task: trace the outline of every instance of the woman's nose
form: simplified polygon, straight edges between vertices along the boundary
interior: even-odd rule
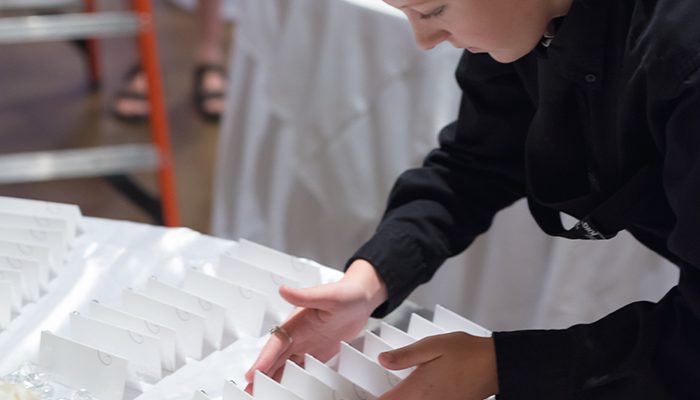
[[[419,47],[425,50],[429,50],[446,40],[450,37],[449,31],[441,30],[428,30],[425,29],[421,30],[414,30],[416,43],[420,46]]]

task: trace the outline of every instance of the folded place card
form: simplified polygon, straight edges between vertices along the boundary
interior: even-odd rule
[[[307,372],[334,390],[340,398],[347,400],[375,400],[376,397],[358,385],[355,384],[340,374],[329,366],[325,364],[306,353],[304,367]]]
[[[259,371],[256,371],[254,379],[253,394],[255,399],[266,400],[305,400],[303,399]]]
[[[5,210],[0,212],[0,227],[9,228],[36,229],[60,232],[68,239],[68,230],[66,220],[46,217],[39,217],[31,215],[21,214],[15,214],[10,211]]]
[[[387,343],[394,348],[404,347],[415,342],[417,340],[410,336],[405,332],[383,321],[380,324],[380,337]]]
[[[54,231],[38,229],[16,228],[5,228],[0,226],[0,240],[47,247],[49,251],[54,266],[60,266],[66,261],[68,252],[65,235],[59,231]]]
[[[192,400],[208,400],[212,399],[204,390],[200,390],[196,392],[195,392],[192,398]]]
[[[39,282],[42,288],[47,288],[50,278],[51,271],[53,270],[50,252],[48,247],[34,245],[30,245],[14,242],[0,240],[0,257],[6,256],[5,257],[25,259],[38,263],[39,267]]]
[[[419,315],[415,313],[411,315],[409,322],[408,331],[407,330],[408,335],[418,340],[422,339],[426,337],[446,333],[444,329],[441,328],[432,322],[424,318]]]
[[[70,238],[75,237],[79,228],[82,223],[82,216],[79,207],[75,205],[26,199],[22,199],[0,196],[0,212],[25,215],[41,218],[46,218],[61,219],[66,221],[67,230]]]
[[[370,359],[379,363],[378,356],[383,352],[389,351],[395,349],[390,344],[370,331],[366,331],[364,335],[364,342],[363,353]],[[393,373],[402,379],[405,379],[415,368],[408,368],[401,370],[392,370]]]
[[[299,258],[259,244],[241,238],[237,250],[237,254],[240,259],[267,270],[287,277],[292,280],[296,281],[303,287],[315,286],[321,283],[321,271],[319,267],[303,261]]]
[[[400,382],[401,378],[391,371],[385,369],[376,362],[370,359],[362,353],[345,342],[342,341],[339,356],[338,372],[350,380],[375,396],[380,396],[384,393],[392,388]]]
[[[14,269],[20,272],[23,277],[22,293],[25,301],[37,301],[40,296],[40,283],[39,279],[40,263],[32,260],[22,258],[5,256],[0,256],[0,268]]]
[[[62,337],[57,336],[45,330],[41,336],[39,359],[39,366],[48,373],[51,380],[75,389],[85,389],[95,398],[101,400],[122,400],[126,381],[128,361],[113,354],[107,353]]]
[[[310,374],[292,361],[287,359],[280,384],[304,400],[336,400],[334,390],[324,383]]]
[[[221,255],[219,259],[219,267],[216,275],[244,287],[253,289],[262,293],[268,296],[268,305],[278,319],[281,320],[287,316],[293,311],[294,307],[280,296],[279,289],[282,285],[293,287],[298,287],[299,283],[288,278],[253,265],[238,258],[225,255]]]
[[[9,281],[0,280],[0,330],[7,329],[10,323],[12,315],[12,298],[13,284]]]
[[[219,304],[225,307],[225,324],[227,331],[233,333],[238,337],[259,337],[261,333],[266,307],[267,300],[265,295],[257,291],[245,288],[232,282],[208,275],[195,269],[191,269],[187,271],[183,286],[185,291],[211,302]]]
[[[12,269],[0,267],[0,281],[6,281],[10,282],[12,289],[10,292],[12,308],[15,312],[19,312],[19,311],[22,306],[22,294],[24,289],[26,285],[24,281],[23,276],[20,271]]]
[[[71,335],[72,339],[78,342],[121,357],[128,360],[129,382],[131,386],[137,389],[141,388],[139,381],[153,384],[162,378],[159,342],[156,337],[145,335],[92,319],[75,312],[70,315]]]
[[[175,306],[192,313],[203,316],[205,325],[204,338],[207,343],[214,349],[220,349],[224,330],[225,315],[225,311],[224,307],[217,303],[203,298],[187,292],[181,289],[158,281],[154,276],[147,283],[144,289],[144,293],[153,298]]]
[[[433,320],[435,324],[447,332],[460,331],[466,332],[475,336],[488,337],[492,336],[492,332],[450,310],[440,305],[436,305]]]
[[[250,400],[255,399],[247,393],[242,389],[236,386],[235,382],[229,381],[225,381],[224,383],[222,400]]]
[[[91,318],[135,332],[142,335],[146,335],[157,337],[159,341],[160,357],[163,368],[170,371],[177,369],[179,365],[183,365],[185,361],[184,351],[177,346],[176,335],[173,329],[108,306],[99,303],[94,299],[90,304],[89,313]]]
[[[123,291],[122,301],[125,311],[140,317],[171,328],[175,331],[176,335],[177,341],[182,347],[186,355],[197,360],[201,360],[203,348],[204,320],[202,316],[195,314],[169,304],[165,303],[135,292],[129,288]]]

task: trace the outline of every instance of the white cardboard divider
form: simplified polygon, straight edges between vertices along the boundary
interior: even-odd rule
[[[9,281],[12,287],[11,291],[11,302],[13,311],[19,312],[22,305],[22,295],[23,291],[26,286],[22,273],[18,270],[6,268],[0,268],[0,281]]]
[[[250,400],[255,399],[247,393],[242,389],[236,386],[234,382],[230,381],[224,381],[222,400]]]
[[[366,331],[364,337],[364,342],[363,353],[370,359],[378,363],[378,357],[380,353],[395,349],[391,345],[381,338],[370,331]],[[408,368],[401,370],[397,370],[391,371],[396,375],[402,379],[405,379],[416,368]]]
[[[70,315],[71,333],[72,340],[121,357],[128,360],[128,384],[137,389],[141,389],[140,381],[153,384],[162,378],[160,353],[158,339],[152,336],[148,336],[89,318],[76,312]]]
[[[362,353],[345,342],[341,342],[339,357],[338,372],[373,395],[378,397],[398,384],[402,379],[393,372],[387,370],[374,361],[370,359]]]
[[[376,397],[337,372],[329,366],[306,353],[304,367],[307,372],[331,388],[342,398],[348,400],[375,400]]]
[[[127,369],[127,360],[112,354],[107,353],[62,337],[57,336],[45,330],[41,336],[39,363],[40,367],[49,374],[52,380],[67,386],[78,389],[85,389],[94,397],[101,400],[122,400],[126,381]]]
[[[279,320],[283,319],[293,311],[294,307],[283,299],[279,294],[279,288],[283,285],[294,287],[299,287],[299,283],[283,276],[258,267],[235,257],[221,255],[219,261],[219,266],[217,272],[217,276],[235,283],[238,285],[256,290],[268,296],[268,305]]]
[[[23,277],[23,283],[22,290],[24,301],[37,301],[40,296],[40,282],[39,278],[40,270],[40,263],[36,261],[20,258],[4,256],[0,256],[0,268],[6,268],[20,271]]]
[[[124,289],[122,296],[123,304],[125,311],[140,317],[171,328],[175,331],[176,335],[177,341],[182,347],[186,355],[197,360],[201,359],[203,350],[204,318],[200,315],[194,314],[170,304],[153,299],[142,294],[137,293],[130,289]]]
[[[259,371],[255,372],[253,391],[253,396],[255,399],[266,400],[305,400],[295,394]]]
[[[245,288],[229,281],[205,274],[195,269],[189,269],[186,273],[183,287],[185,291],[211,302],[223,305],[226,310],[225,324],[227,332],[232,332],[238,337],[260,337],[267,303],[267,296],[257,291]]]
[[[405,332],[383,321],[380,324],[380,337],[390,345],[394,348],[404,347],[415,342],[417,340],[410,336]]]
[[[462,331],[476,336],[487,337],[491,336],[492,332],[448,309],[440,305],[436,305],[433,318],[433,322],[447,332]]]
[[[204,319],[204,340],[214,349],[220,349],[221,347],[224,329],[225,315],[225,309],[221,305],[203,298],[187,292],[179,288],[163,283],[152,277],[147,283],[144,290],[145,294],[153,298],[175,306],[194,314],[201,315]]]
[[[22,199],[0,196],[0,211],[7,213],[26,215],[37,218],[49,218],[65,220],[68,233],[69,241],[77,235],[78,230],[81,229],[82,217],[79,207],[76,205],[42,201],[26,199]]]
[[[240,239],[238,249],[238,257],[242,260],[266,270],[282,275],[290,279],[298,282],[301,286],[306,287],[318,285],[321,281],[321,272],[319,267],[303,261],[299,258],[245,239]],[[231,252],[227,254],[236,257]]]
[[[25,259],[38,263],[39,267],[39,284],[45,289],[48,285],[51,272],[54,268],[52,266],[52,259],[48,247],[34,245],[30,245],[9,241],[4,241],[0,240],[0,257],[6,256],[5,257]]]
[[[3,280],[0,280],[0,330],[6,329],[9,325],[12,318],[12,302],[13,290],[14,290],[12,282]]]
[[[91,318],[96,320],[123,328],[137,333],[141,335],[151,335],[158,338],[159,342],[160,356],[163,369],[173,371],[185,363],[185,359],[184,350],[178,347],[175,332],[172,328],[164,326],[99,303],[94,300],[90,304],[89,314]]]
[[[414,313],[410,317],[408,329],[408,335],[418,340],[422,339],[426,337],[446,333],[444,329],[441,328],[432,322],[426,319],[419,315]]]
[[[292,361],[287,360],[285,364],[283,375],[280,384],[304,400],[336,400],[334,390],[321,381],[311,375]]]

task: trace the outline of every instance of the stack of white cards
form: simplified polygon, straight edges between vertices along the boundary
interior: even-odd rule
[[[48,291],[51,281],[59,274],[70,256],[71,245],[77,237],[82,217],[79,208],[73,205],[4,197],[0,197],[0,331],[7,329],[12,319],[20,314],[24,306],[29,303],[38,301],[40,297]]]

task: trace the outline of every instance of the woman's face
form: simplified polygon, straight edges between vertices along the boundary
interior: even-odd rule
[[[421,48],[429,49],[444,41],[450,42],[454,47],[466,49],[474,53],[488,52],[497,62],[512,62],[530,52],[538,43],[551,19],[562,14],[563,3],[570,3],[570,0],[383,0],[388,4],[403,11],[407,16],[415,34],[416,41]]]

